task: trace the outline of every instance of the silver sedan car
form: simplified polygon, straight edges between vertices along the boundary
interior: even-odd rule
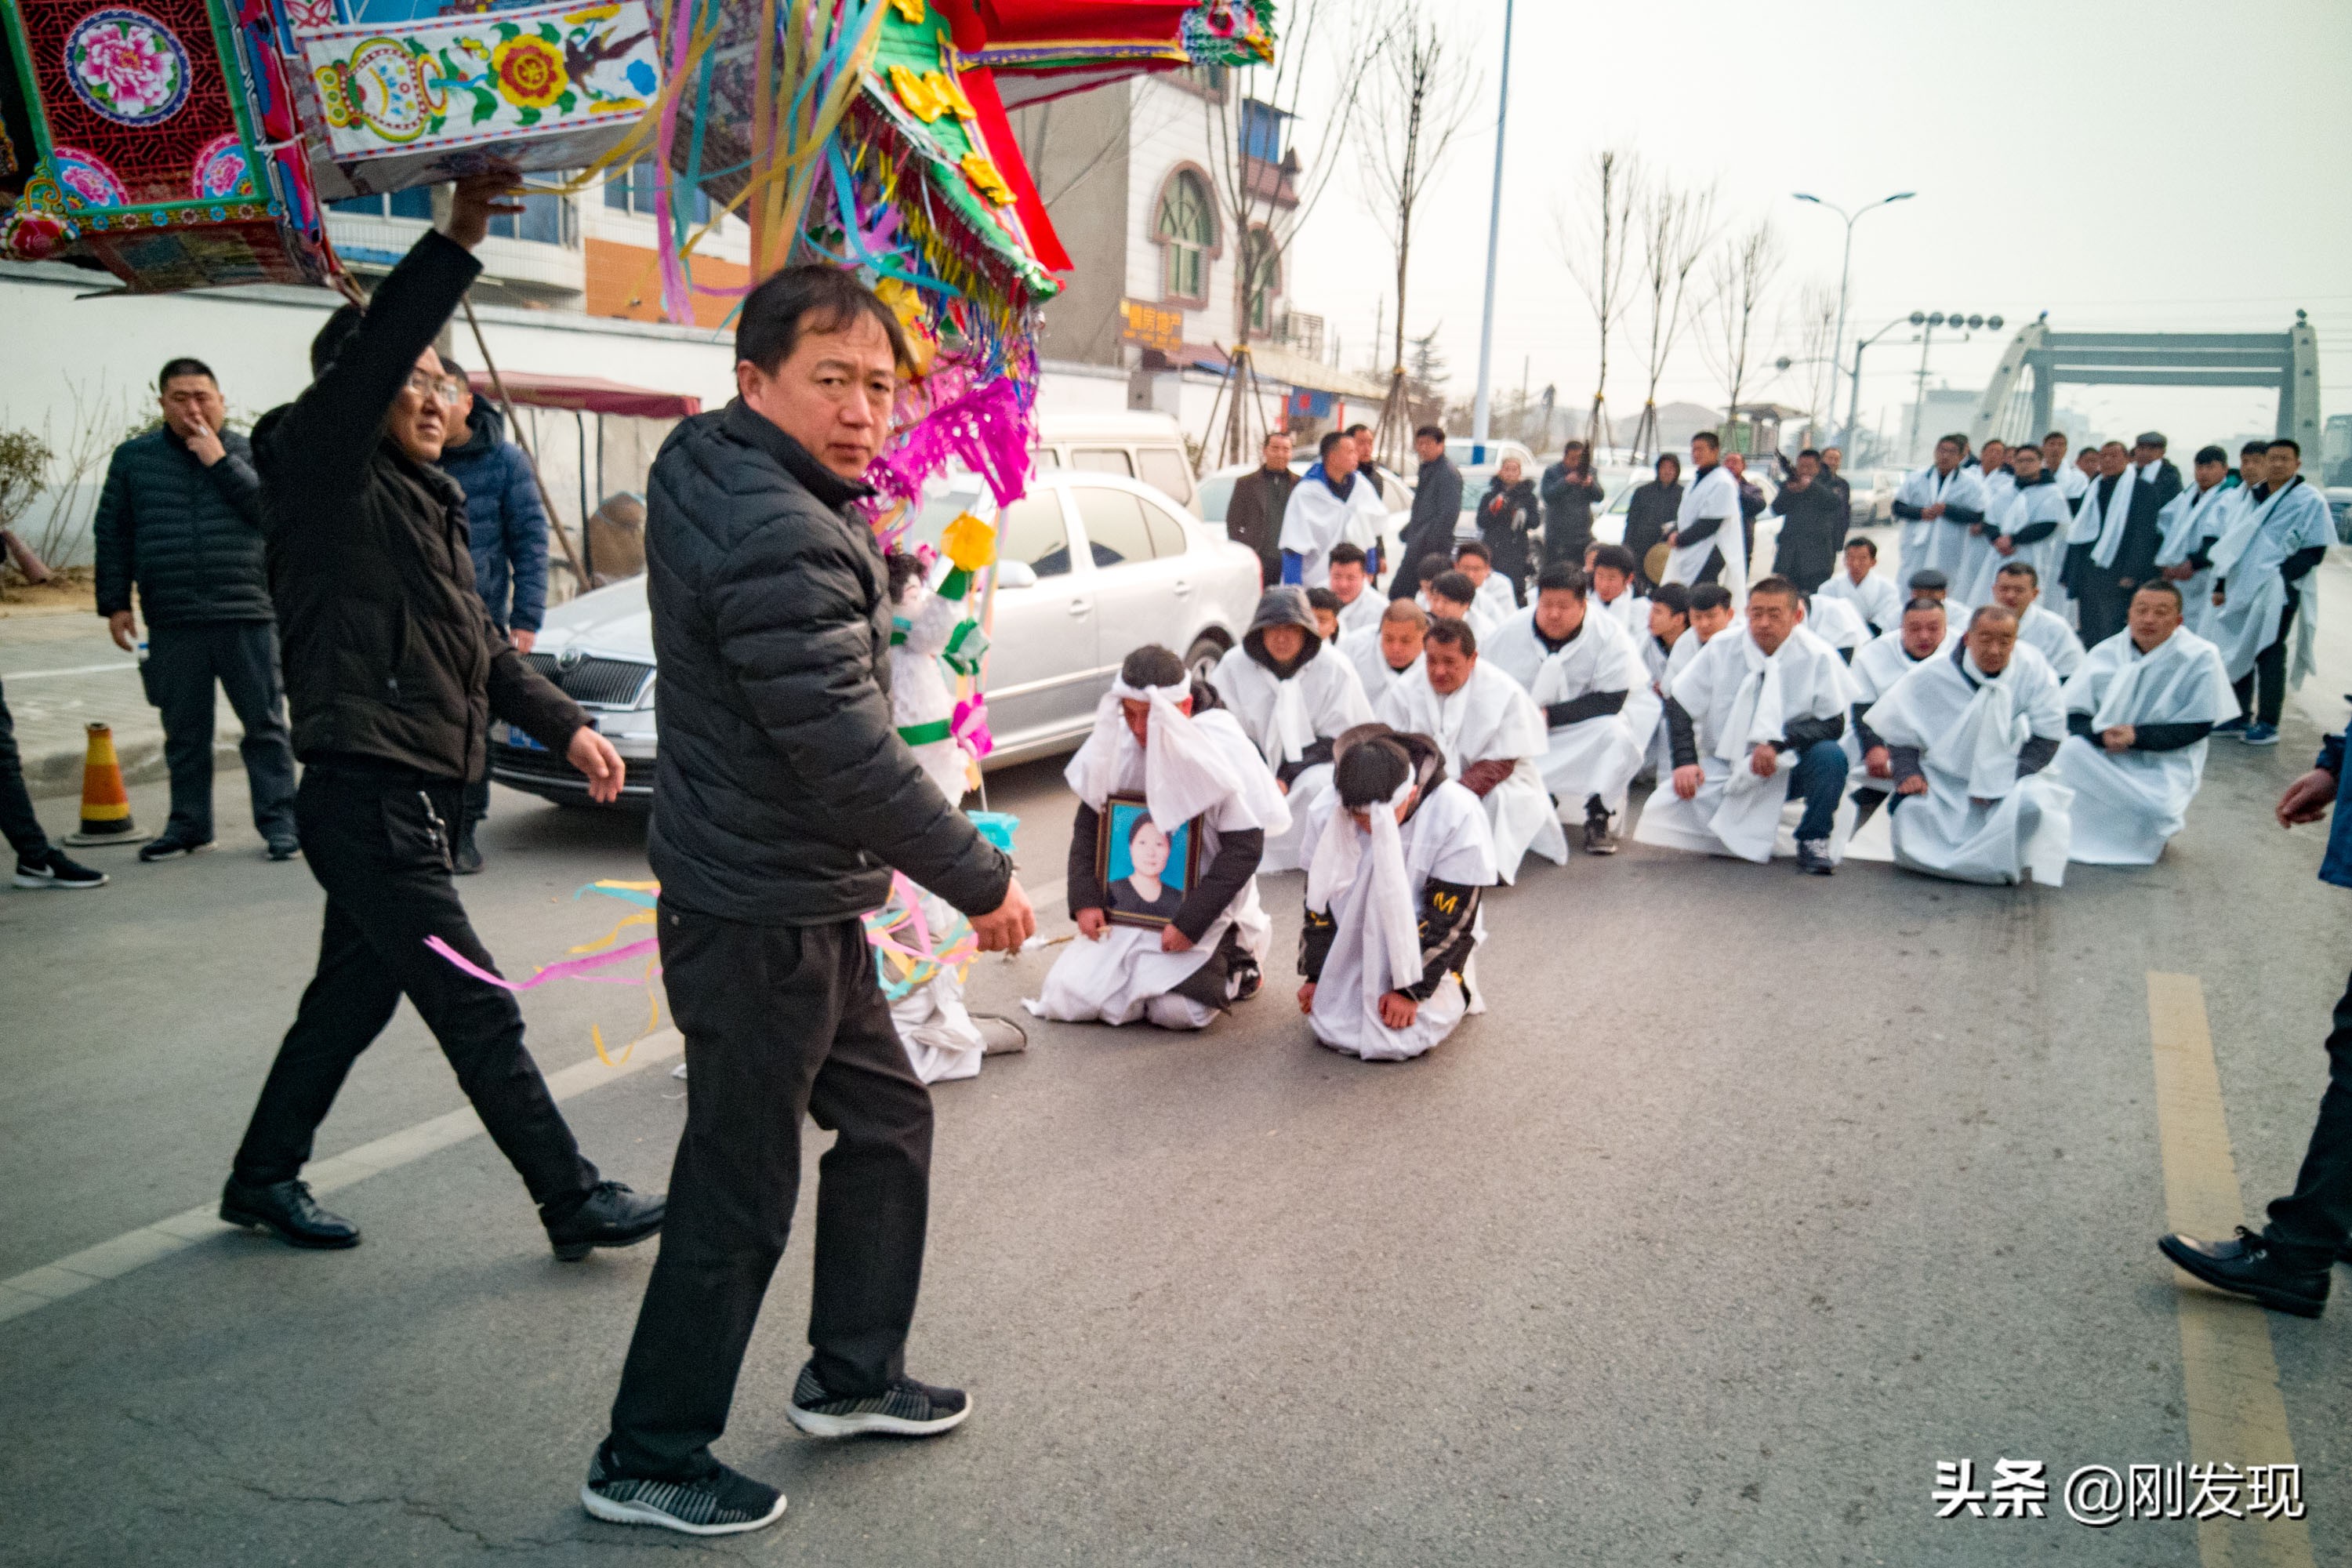
[[[1097,703],[1129,651],[1150,642],[1167,646],[1204,675],[1246,627],[1260,590],[1257,558],[1149,485],[1104,473],[1047,470],[1037,475],[1027,496],[1000,512],[983,484],[967,476],[936,486],[910,531],[910,542],[935,543],[950,520],[968,510],[998,526],[1000,563],[986,677],[993,767],[1072,748],[1087,735]],[[655,775],[656,666],[643,576],[581,595],[550,610],[530,660],[583,707],[627,763],[622,799],[642,805],[651,799]],[[499,782],[564,804],[585,804],[585,781],[567,762],[502,722],[490,732],[490,773]]]

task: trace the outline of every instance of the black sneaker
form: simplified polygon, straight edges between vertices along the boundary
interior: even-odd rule
[[[1830,841],[1826,839],[1800,839],[1797,845],[1797,867],[1802,873],[1825,877],[1834,875],[1835,867],[1829,854]]]
[[[173,858],[187,857],[215,849],[215,842],[209,838],[199,841],[169,831],[141,847],[137,853],[139,860],[143,863],[154,863]]]
[[[599,1447],[579,1496],[585,1510],[599,1521],[625,1525],[651,1525],[693,1535],[712,1536],[754,1531],[778,1521],[786,1510],[785,1494],[721,1465],[704,1476],[687,1483],[627,1478],[607,1474],[604,1448]]]
[[[223,1221],[247,1228],[266,1229],[290,1245],[304,1248],[336,1249],[356,1247],[361,1241],[360,1230],[350,1222],[317,1205],[307,1184],[298,1179],[260,1186],[249,1186],[231,1177],[225,1186],[218,1213]]]
[[[270,862],[284,862],[295,859],[301,854],[299,841],[291,836],[270,838],[267,843],[266,857]]]
[[[558,1259],[568,1262],[583,1259],[595,1247],[624,1247],[636,1244],[659,1231],[667,1210],[665,1196],[638,1194],[624,1184],[604,1181],[563,1221],[545,1223],[549,1239]]]
[[[961,1424],[970,1414],[971,1404],[963,1391],[929,1386],[902,1375],[880,1394],[841,1398],[830,1394],[819,1381],[812,1362],[802,1368],[787,1413],[792,1423],[805,1433],[824,1438],[873,1434],[917,1436],[938,1436]]]
[[[1618,852],[1619,843],[1617,837],[1610,828],[1613,815],[1599,804],[1598,797],[1588,800],[1583,828],[1583,848],[1586,853],[1596,855],[1612,855]]]
[[[1244,953],[1229,963],[1229,983],[1232,1001],[1249,1001],[1260,993],[1263,985],[1263,973],[1260,964]]]
[[[18,858],[15,868],[14,885],[19,889],[78,890],[103,887],[110,879],[107,875],[71,859],[53,847],[36,858]]]
[[[451,859],[453,874],[462,876],[478,873],[483,868],[484,859],[477,843],[473,824],[467,824],[459,829]]]
[[[2158,1247],[2172,1262],[2200,1280],[2217,1289],[2246,1296],[2266,1308],[2315,1320],[2322,1315],[2330,1287],[2328,1266],[2323,1258],[2315,1268],[2284,1260],[2266,1237],[2241,1226],[2231,1240],[2207,1242],[2176,1233],[2160,1237]]]

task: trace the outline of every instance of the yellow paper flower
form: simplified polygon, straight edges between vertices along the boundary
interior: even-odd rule
[[[1012,205],[1015,200],[1013,192],[991,158],[973,152],[962,158],[959,164],[975,188],[990,202],[1000,206]]]
[[[919,290],[898,278],[886,278],[876,286],[876,294],[898,320],[909,351],[908,372],[919,380],[929,375],[938,352],[938,339],[929,321]]]
[[[492,52],[491,68],[501,95],[520,108],[537,109],[551,106],[568,87],[568,76],[563,57],[556,47],[535,37],[524,35],[505,41]]]
[[[955,566],[968,573],[975,573],[992,564],[995,559],[995,531],[992,526],[970,512],[962,512],[943,530],[940,541],[941,550]]]
[[[920,24],[925,18],[927,7],[924,0],[891,0],[892,5],[905,22],[910,25]]]

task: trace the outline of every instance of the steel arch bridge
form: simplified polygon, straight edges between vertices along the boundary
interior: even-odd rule
[[[2042,319],[2021,327],[1985,387],[1970,427],[1973,446],[1992,437],[2037,439],[2052,426],[2057,386],[2063,383],[2158,386],[2251,386],[2273,388],[2278,395],[2276,435],[2295,439],[2315,462],[2320,454],[2322,430],[2315,335],[2300,310],[2294,326],[2281,333],[2054,332]]]

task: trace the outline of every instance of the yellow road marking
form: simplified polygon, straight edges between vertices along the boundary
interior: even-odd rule
[[[2195,976],[2149,973],[2147,976],[2168,1227],[2200,1237],[2228,1236],[2244,1216],[2200,984]],[[2250,1302],[2210,1290],[2176,1270],[2191,1463],[2245,1467],[2295,1462],[2265,1311]],[[2206,1568],[2315,1568],[2305,1521],[2242,1521],[2221,1518],[2199,1521],[2199,1552]]]

